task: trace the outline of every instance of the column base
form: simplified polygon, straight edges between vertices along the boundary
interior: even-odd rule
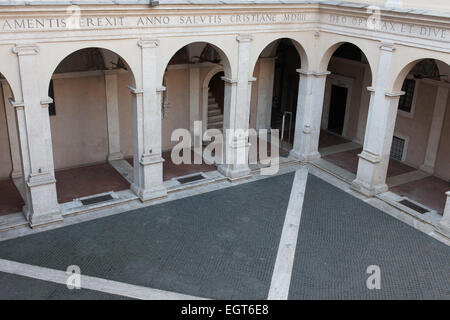
[[[371,197],[381,193],[386,192],[389,190],[387,184],[383,184],[372,186],[368,185],[361,181],[356,179],[352,183],[350,187],[351,189],[356,191],[366,196]]]
[[[431,167],[423,164],[423,165],[420,166],[419,169],[425,172],[430,174],[434,174],[434,167]]]
[[[112,153],[108,155],[108,161],[111,161],[120,160],[124,159],[124,155],[120,152],[115,152],[117,153]]]
[[[24,207],[24,214],[29,223],[30,227],[34,228],[52,223],[59,222],[63,220],[60,207],[58,203],[56,191],[56,181],[53,175],[49,171],[45,172],[31,173],[26,184],[28,202],[26,207]]]
[[[41,213],[37,215],[28,213],[25,211],[24,213],[27,218],[28,215],[29,226],[32,228],[42,227],[51,224],[61,222],[63,221],[63,218],[61,214],[61,211],[62,210],[58,209],[53,212],[49,212],[44,214]],[[27,210],[26,208],[23,210]]]
[[[14,179],[22,178],[23,177],[23,173],[20,171],[14,171],[11,173],[11,177],[14,181]]]
[[[158,186],[150,188],[144,189],[134,184],[131,185],[131,190],[138,196],[141,201],[141,202],[145,202],[149,201],[163,198],[167,197],[167,191],[165,187],[161,185],[162,186]]]
[[[445,236],[450,239],[450,222],[448,221],[441,221],[437,226],[437,231]]]
[[[246,165],[238,165],[241,167],[237,167],[233,165],[232,165],[223,164],[218,166],[218,171],[222,174],[227,177],[229,181],[235,181],[245,179],[247,179],[251,177],[250,172],[251,172],[250,168]]]
[[[289,152],[289,156],[291,156],[291,157],[299,160],[302,162],[308,162],[317,160],[321,158],[321,154],[318,152],[316,152],[308,154],[305,155],[298,152],[293,149]]]

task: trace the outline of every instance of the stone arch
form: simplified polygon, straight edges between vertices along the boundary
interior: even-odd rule
[[[254,50],[255,53],[250,61],[250,74],[253,74],[256,64],[262,53],[270,46],[282,39],[287,39],[291,40],[298,53],[300,57],[301,65],[303,69],[307,69],[309,65],[308,55],[304,47],[295,39],[291,37],[287,37],[281,36],[278,34],[274,37],[270,38],[265,41],[259,41],[257,46]],[[276,50],[277,45],[274,49]]]
[[[436,61],[441,72],[443,71],[443,65],[448,66],[450,66],[450,64],[438,58],[431,55],[429,56],[425,56],[421,58],[417,58],[411,61],[407,62],[402,66],[401,66],[397,72],[393,73],[393,77],[392,92],[397,92],[401,91],[401,90],[403,83],[407,76],[414,67],[419,63],[424,60],[428,59],[432,59]]]
[[[119,56],[124,62],[127,68],[131,74],[131,85],[136,88],[136,83],[139,79],[139,68],[131,62],[135,62],[132,56],[123,50],[119,50],[111,46],[100,45],[92,44],[82,44],[75,47],[59,50],[58,49],[57,56],[48,63],[46,68],[45,73],[41,78],[45,80],[42,82],[48,84],[41,88],[43,97],[47,96],[50,81],[58,66],[67,58],[71,55],[79,51],[84,49],[93,48],[103,50],[107,50]],[[140,49],[136,44],[136,48]],[[103,58],[105,56],[102,54]]]
[[[223,65],[222,67],[226,77],[233,78],[234,73],[230,58],[231,55],[223,48],[223,46],[209,39],[198,39],[197,41],[187,40],[183,42],[177,42],[177,46],[169,49],[167,54],[165,54],[164,61],[161,61],[161,65],[165,67],[158,73],[157,82],[158,84],[162,84],[164,76],[165,71],[170,61],[175,54],[180,50],[189,45],[197,43],[205,43],[212,46],[217,52],[221,58]]]
[[[323,54],[320,59],[319,66],[319,71],[325,71],[328,67],[332,57],[336,50],[344,44],[349,43],[357,47],[363,53],[366,58],[371,72],[372,78],[372,82],[373,84],[375,74],[374,71],[375,61],[375,57],[369,54],[369,49],[359,43],[349,40],[344,41],[338,41],[333,44],[327,48]]]

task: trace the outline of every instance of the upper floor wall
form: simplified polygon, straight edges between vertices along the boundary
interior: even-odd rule
[[[97,47],[108,49],[120,55],[127,64],[133,75],[133,87],[140,88],[143,75],[150,70],[142,70],[140,39],[158,39],[158,48],[156,52],[158,62],[155,70],[157,81],[162,86],[164,72],[172,56],[185,45],[200,41],[212,44],[225,59],[225,77],[236,79],[238,62],[238,46],[237,35],[250,34],[253,40],[250,49],[249,74],[253,74],[253,69],[259,56],[270,43],[281,38],[289,38],[293,40],[301,57],[301,69],[324,72],[335,49],[344,42],[350,42],[358,46],[366,55],[375,81],[381,41],[395,43],[392,73],[389,80],[391,90],[399,90],[403,76],[418,59],[434,58],[450,64],[450,19],[442,15],[424,11],[390,10],[385,7],[367,8],[367,4],[356,4],[328,1],[291,1],[284,3],[257,1],[249,4],[229,0],[230,4],[217,4],[213,1],[201,1],[197,4],[178,4],[184,1],[160,1],[160,6],[150,7],[147,1],[126,1],[97,4],[84,4],[78,0],[79,6],[68,6],[73,1],[61,1],[61,5],[49,4],[20,6],[0,5],[0,72],[10,83],[16,100],[21,100],[20,76],[16,54],[12,50],[15,45],[32,43],[40,48],[37,57],[37,70],[42,80],[42,99],[47,95],[49,81],[57,65],[68,55],[82,48]]]

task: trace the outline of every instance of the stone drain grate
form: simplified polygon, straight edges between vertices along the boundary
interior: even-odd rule
[[[197,175],[181,178],[177,178],[176,180],[182,184],[184,184],[196,181],[203,180],[206,178],[203,175],[199,174]]]
[[[108,201],[113,200],[113,197],[109,194],[106,195],[98,196],[81,200],[82,204],[85,205],[90,205],[99,203]]]
[[[399,201],[399,203],[421,214],[425,214],[425,213],[429,212],[429,210],[422,207],[408,200],[404,199],[404,200]]]

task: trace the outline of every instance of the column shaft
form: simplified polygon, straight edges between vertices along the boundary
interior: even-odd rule
[[[161,146],[162,138],[161,95],[162,88],[157,87],[155,70],[157,70],[156,49],[158,45],[158,41],[149,39],[141,39],[138,43],[142,50],[142,68],[141,73],[142,89],[131,88],[134,95],[133,104],[133,121],[134,143],[134,182],[131,189],[140,197],[141,201],[146,201],[158,198],[165,197],[167,193],[163,185],[163,162]]]
[[[395,125],[399,98],[403,93],[401,92],[395,92],[391,93],[387,92],[387,83],[390,71],[392,54],[395,49],[392,44],[382,44],[380,47],[380,56],[376,82],[374,88],[368,88],[373,92],[371,96],[363,150],[359,157],[357,176],[356,180],[353,181],[352,188],[368,196],[372,196],[379,193],[387,191],[386,178],[390,156],[390,152]]]
[[[432,123],[430,129],[424,163],[421,167],[421,169],[433,175],[441,136],[441,135],[445,114],[449,92],[449,88],[445,87],[439,86],[437,92],[433,115]]]
[[[237,37],[238,45],[238,58],[237,79],[235,80],[222,77],[226,84],[225,88],[224,133],[224,163],[219,166],[218,170],[231,180],[241,179],[249,176],[250,170],[248,164],[248,151],[249,147],[248,138],[248,133],[250,109],[249,97],[251,85],[248,83],[254,79],[250,79],[249,71],[250,45],[252,38],[248,35],[241,35]]]
[[[300,78],[299,83],[298,104],[296,114],[296,123],[293,148],[290,153],[290,155],[302,161],[311,161],[320,158],[318,148],[320,133],[326,77],[330,72],[324,72],[306,71],[299,69]]]
[[[18,56],[23,103],[13,103],[17,108],[17,120],[22,156],[22,164],[25,182],[26,206],[24,214],[32,227],[56,221],[61,220],[61,210],[57,202],[56,187],[56,181],[54,177],[54,171],[52,145],[48,105],[52,100],[48,98],[42,102],[40,98],[40,82],[38,77],[36,57],[38,47],[31,45],[18,45],[13,50]]]
[[[105,74],[105,84],[106,102],[107,116],[108,134],[109,150],[108,159],[109,161],[123,159],[123,154],[121,153],[120,142],[120,130],[119,113],[118,90],[117,75],[117,71],[113,70],[108,70],[104,72]]]
[[[271,127],[272,104],[274,79],[275,58],[260,58],[259,61],[258,88],[258,92],[256,124],[256,129],[270,129]]]

